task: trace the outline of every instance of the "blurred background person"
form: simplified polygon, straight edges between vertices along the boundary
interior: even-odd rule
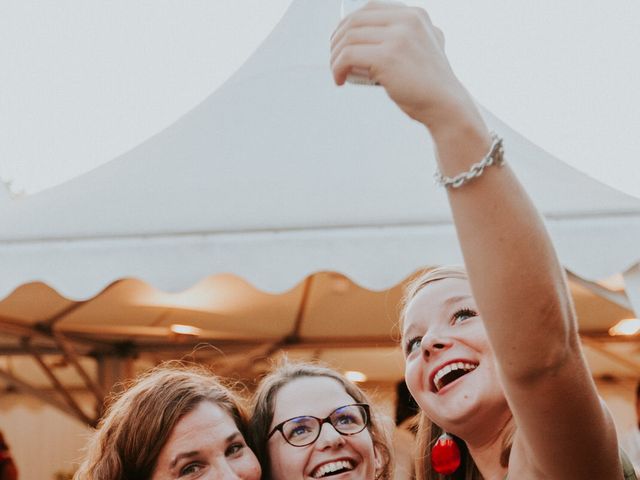
[[[3,433],[0,430],[0,480],[18,480],[18,475],[17,468],[12,457],[9,447],[5,440]]]

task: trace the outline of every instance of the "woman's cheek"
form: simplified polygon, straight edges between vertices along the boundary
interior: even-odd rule
[[[248,477],[249,479],[254,480],[260,480],[262,474],[260,466],[257,462],[254,466],[253,470]]]
[[[260,480],[262,473],[260,465],[255,455],[251,450],[241,459],[242,463],[240,468],[241,470],[241,480]]]
[[[405,379],[409,390],[414,398],[417,393],[420,387],[421,382],[420,375],[420,368],[415,359],[406,359],[405,375]]]

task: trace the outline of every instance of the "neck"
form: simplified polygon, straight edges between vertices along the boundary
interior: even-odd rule
[[[465,441],[470,454],[482,476],[486,480],[503,480],[508,470],[507,465],[503,466],[501,462],[505,445],[505,440],[512,430],[513,421],[511,415],[500,423],[500,427],[492,432],[485,430],[476,435],[470,435]]]

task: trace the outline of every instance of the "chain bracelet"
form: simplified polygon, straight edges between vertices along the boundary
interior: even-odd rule
[[[435,183],[440,186],[454,188],[458,188],[483,174],[485,168],[493,165],[500,166],[504,165],[504,158],[503,139],[494,132],[491,132],[492,143],[488,154],[480,161],[472,165],[469,170],[461,173],[453,177],[449,177],[445,176],[437,169],[434,175]]]

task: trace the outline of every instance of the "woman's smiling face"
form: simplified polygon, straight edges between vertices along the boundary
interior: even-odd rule
[[[330,423],[324,423],[318,438],[314,443],[300,448],[287,443],[280,432],[276,432],[268,440],[268,451],[271,467],[271,480],[289,480],[327,478],[334,480],[375,480],[377,470],[380,466],[368,428],[353,435],[340,435]],[[297,416],[311,416],[319,418],[325,418],[340,407],[357,403],[336,380],[321,376],[297,378],[280,388],[275,398],[275,408],[270,430],[282,422]]]
[[[230,414],[215,403],[203,400],[196,408],[178,421],[161,451],[151,480],[260,480],[261,474],[260,466],[254,454],[248,446]]]
[[[489,421],[495,415],[502,416],[509,410],[496,370],[496,366],[484,326],[478,314],[468,281],[456,278],[446,278],[428,283],[410,300],[405,311],[403,331],[403,348],[406,360],[405,371],[406,383],[411,393],[428,417],[442,428],[464,438],[465,430],[480,420],[478,414]]]

